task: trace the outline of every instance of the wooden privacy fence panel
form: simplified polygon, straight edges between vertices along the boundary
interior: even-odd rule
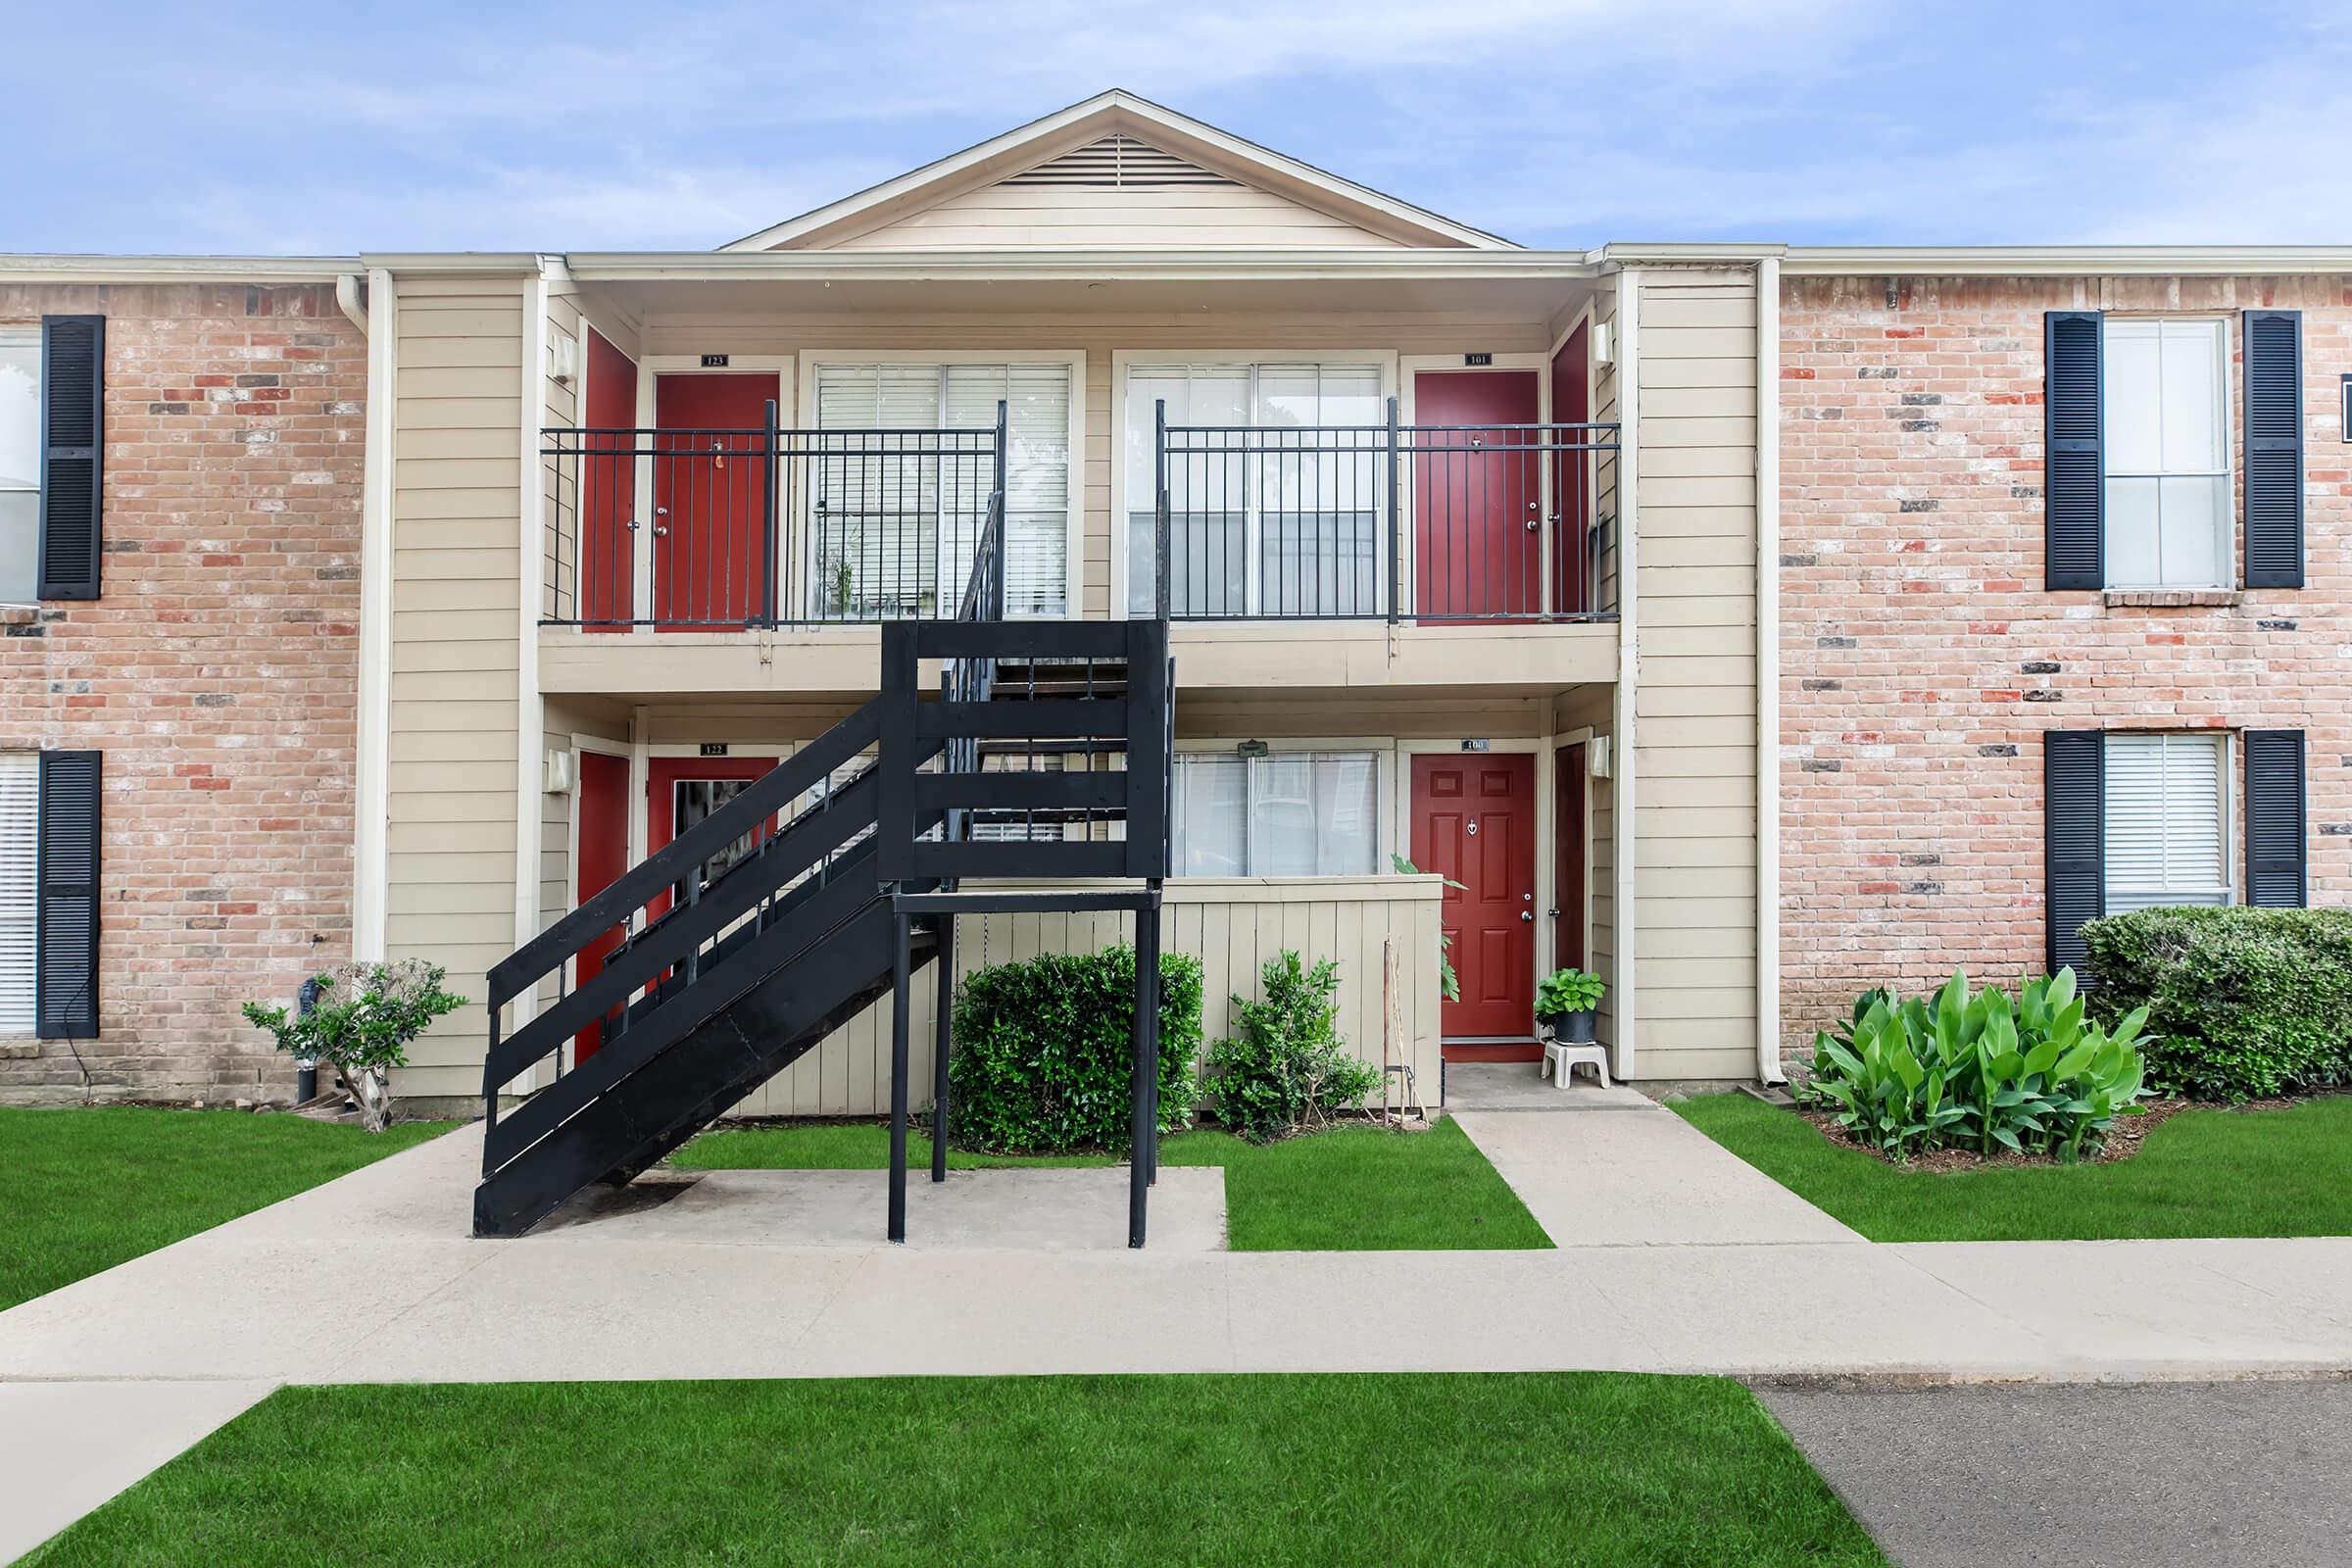
[[[1434,1104],[1439,1095],[1439,925],[1442,886],[1436,877],[1372,876],[1341,878],[1187,878],[1166,883],[1162,916],[1162,951],[1198,955],[1203,962],[1203,1043],[1229,1031],[1232,992],[1255,999],[1261,966],[1288,947],[1309,961],[1333,956],[1340,967],[1340,1029],[1357,1055],[1378,1066],[1382,1059],[1383,938],[1393,938],[1393,1058],[1413,1066],[1424,1101]],[[732,1109],[735,1116],[879,1115],[888,1109],[891,1004],[887,996]],[[1090,952],[1132,939],[1131,915],[1098,911],[1069,914],[1025,913],[959,916],[956,952],[958,972],[1055,952]],[[927,1104],[933,1015],[930,985],[914,986],[912,1081],[919,1104]]]

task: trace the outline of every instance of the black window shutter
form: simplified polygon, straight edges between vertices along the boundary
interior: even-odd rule
[[[2045,313],[2045,587],[2050,590],[2102,589],[2105,585],[2103,540],[2103,451],[2102,315],[2096,312],[2056,311]]]
[[[43,359],[40,535],[36,592],[40,599],[88,600],[100,597],[105,318],[101,316],[46,316],[41,322]]]
[[[36,957],[36,1035],[43,1038],[91,1038],[97,1034],[97,969],[102,753],[95,751],[46,751],[40,754],[38,777]]]
[[[2242,315],[2245,416],[2245,586],[2252,588],[2299,588],[2304,586],[2303,403],[2300,311],[2251,310]]]
[[[2307,838],[2304,732],[2292,730],[2250,730],[2245,733],[2245,780],[2248,873],[2247,903],[2257,906],[2301,907],[2307,904]]]
[[[2104,815],[2103,732],[2062,730],[2045,732],[2045,857],[2048,909],[2048,972],[2072,965],[2082,976],[2087,955],[2080,931],[2083,923],[2104,913],[2103,819]]]

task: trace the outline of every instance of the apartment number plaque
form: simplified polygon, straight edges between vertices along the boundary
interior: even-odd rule
[[[729,366],[730,356],[726,353],[705,353],[700,356],[700,367],[707,368],[724,368]]]

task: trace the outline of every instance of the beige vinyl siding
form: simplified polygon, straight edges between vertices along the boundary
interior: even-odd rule
[[[1110,612],[1111,472],[1125,437],[1115,415],[1113,356],[1122,350],[1154,355],[1203,349],[1312,356],[1375,353],[1456,354],[1473,349],[1506,353],[1543,353],[1550,344],[1542,320],[1498,314],[1332,314],[1317,316],[1214,315],[1194,318],[1107,314],[1083,317],[1002,316],[664,317],[646,323],[641,338],[647,355],[694,354],[720,343],[739,355],[794,355],[804,351],[1084,351],[1085,363],[1083,461],[1079,477],[1083,509],[1082,555],[1074,569],[1083,614],[1099,617]]]
[[[1594,466],[1594,518],[1606,523],[1610,530],[1601,561],[1593,603],[1612,607],[1618,603],[1620,551],[1616,542],[1615,526],[1619,514],[1619,455],[1615,452],[1598,453]],[[1620,380],[1617,362],[1622,352],[1611,355],[1611,363],[1596,368],[1592,416],[1595,423],[1610,424],[1620,421]],[[1620,344],[1616,290],[1612,289],[1595,300],[1594,336],[1605,330],[1613,345]]]
[[[1642,273],[1639,344],[1640,421],[1636,734],[1636,1067],[1642,1078],[1747,1078],[1755,1075],[1756,940],[1756,320],[1753,275],[1746,271],[1659,270]]]
[[[1358,1056],[1378,1066],[1382,1061],[1384,938],[1389,940],[1394,1058],[1413,1066],[1421,1099],[1434,1106],[1439,1092],[1437,961],[1441,888],[1436,879],[1377,876],[1352,878],[1182,879],[1166,884],[1161,949],[1202,957],[1203,1044],[1221,1038],[1231,1027],[1230,994],[1257,997],[1261,965],[1289,948],[1310,961],[1329,956],[1341,966],[1340,1029]],[[732,1109],[734,1115],[864,1115],[888,1110],[891,1004],[887,997]],[[1053,952],[1092,952],[1132,939],[1132,916],[1121,913],[968,915],[957,922],[956,973]],[[914,978],[911,1031],[912,1102],[929,1105],[937,974],[926,968]]]
[[[450,988],[474,1000],[414,1045],[395,1091],[408,1096],[477,1094],[487,1017],[479,1003],[486,969],[514,948],[515,920],[516,768],[520,718],[519,657],[523,287],[519,276],[433,277],[400,279],[394,445],[387,825],[387,952],[394,957],[419,956],[448,968]]]
[[[973,190],[830,244],[832,249],[1134,249],[1397,246],[1399,241],[1275,194],[1249,186],[1189,184],[1134,188],[999,183]]]
[[[1588,967],[1607,985],[1597,1020],[1597,1034],[1601,1043],[1614,1049],[1617,1039],[1615,997],[1619,973],[1615,920],[1616,855],[1614,779],[1587,776],[1588,814]],[[1595,740],[1614,735],[1614,687],[1594,684],[1563,693],[1553,706],[1552,729],[1562,736],[1590,727]]]

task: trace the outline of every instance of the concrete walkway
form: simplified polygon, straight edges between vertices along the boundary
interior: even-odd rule
[[[636,1214],[490,1243],[466,1234],[481,1134],[467,1128],[0,1314],[0,1384],[79,1384],[79,1392],[8,1390],[0,1424],[29,1450],[57,1449],[106,1421],[107,1385],[149,1384],[148,1446],[126,1451],[74,1499],[53,1498],[40,1470],[0,1463],[0,1518],[45,1518],[135,1477],[124,1470],[186,1446],[274,1383],[1312,1370],[1607,1370],[1945,1381],[2107,1382],[2309,1374],[2352,1370],[2352,1240],[1873,1245],[1800,1202],[1662,1109],[1578,1087],[1561,1113],[1469,1108],[1461,1119],[1562,1246],[1550,1251],[1236,1253],[1199,1246],[1059,1250],[984,1244],[917,1216],[906,1248],[884,1246],[877,1179],[863,1233],[817,1240],[742,1223],[662,1226]],[[1181,1240],[1183,1200],[1160,1209]]]

